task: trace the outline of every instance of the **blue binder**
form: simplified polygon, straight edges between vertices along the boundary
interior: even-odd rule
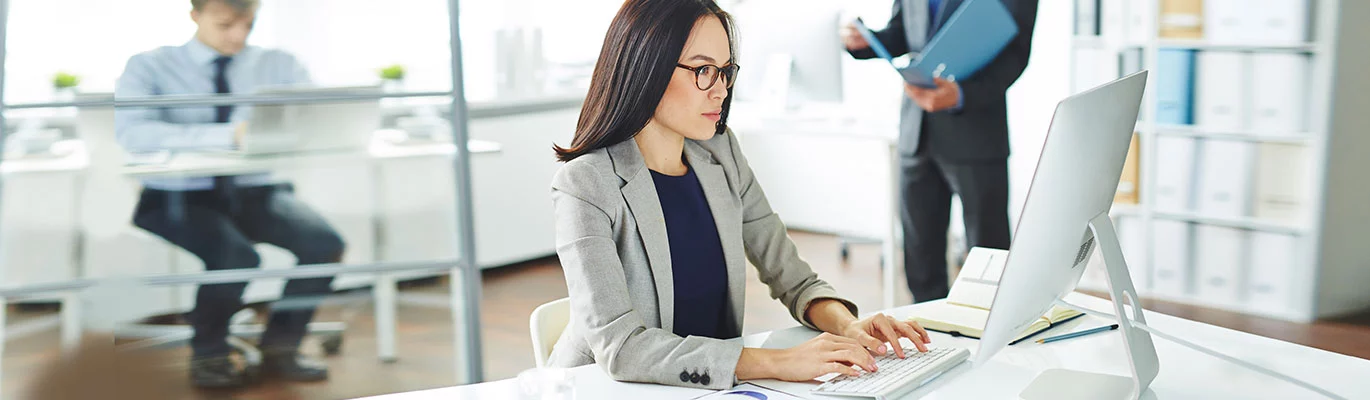
[[[1194,70],[1195,51],[1183,49],[1163,49],[1158,51],[1156,80],[1156,122],[1160,124],[1183,125],[1193,124]]]
[[[1018,28],[1012,16],[999,0],[965,0],[917,55],[910,55],[911,59],[893,57],[868,28],[857,20],[857,28],[877,55],[891,63],[908,83],[923,87],[935,87],[934,78],[939,77],[950,80],[970,78],[998,55],[1002,50],[1018,33]]]

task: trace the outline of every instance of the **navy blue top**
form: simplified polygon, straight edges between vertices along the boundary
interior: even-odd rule
[[[726,339],[735,335],[724,331],[729,324],[724,321],[730,313],[726,311],[728,287],[726,266],[720,239],[709,205],[695,172],[691,168],[685,175],[677,177],[651,171],[664,216],[669,242],[674,288],[674,333],[683,337],[691,335]]]

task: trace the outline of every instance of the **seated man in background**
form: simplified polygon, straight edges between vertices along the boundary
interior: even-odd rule
[[[268,243],[293,252],[301,265],[340,262],[345,243],[334,228],[293,194],[293,188],[264,173],[251,175],[147,179],[133,218],[135,225],[195,254],[209,270],[258,268],[261,260],[253,244]],[[115,98],[150,96],[250,92],[260,86],[309,83],[308,72],[288,53],[245,45],[259,7],[257,0],[192,0],[191,17],[198,27],[194,38],[183,45],[163,47],[132,56],[117,84]],[[221,105],[210,107],[120,108],[115,113],[116,134],[121,145],[131,152],[158,150],[224,150],[241,145],[249,109],[244,106]],[[264,356],[262,368],[265,375],[295,381],[316,381],[328,378],[323,364],[299,356],[298,348],[315,311],[318,298],[331,291],[331,278],[291,279],[284,288],[283,301],[275,305],[259,344]],[[202,285],[198,289],[195,306],[187,317],[194,330],[190,376],[195,386],[213,388],[230,388],[244,385],[244,373],[229,358],[231,347],[226,343],[231,316],[241,308],[246,282]]]

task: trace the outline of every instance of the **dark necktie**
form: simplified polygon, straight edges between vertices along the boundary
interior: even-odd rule
[[[215,176],[213,180],[215,192],[227,202],[231,213],[236,215],[237,209],[234,194],[234,187],[233,176]],[[225,94],[230,93],[226,75],[226,68],[232,57],[220,56],[213,61],[215,67],[214,82],[216,94]],[[215,110],[215,123],[228,123],[233,109],[233,105],[216,105]]]
[[[928,25],[929,29],[928,36],[930,38],[935,35],[936,32],[939,27],[939,12],[944,0],[928,0],[929,18]]]
[[[213,60],[215,68],[214,82],[216,94],[226,94],[230,92],[226,75],[226,67],[232,59],[231,57],[221,56]],[[229,118],[233,110],[233,105],[219,105],[215,107],[215,123],[224,123],[229,122]]]

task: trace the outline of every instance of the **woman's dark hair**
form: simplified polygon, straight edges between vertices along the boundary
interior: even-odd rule
[[[554,147],[558,160],[567,162],[589,152],[631,139],[650,121],[675,72],[679,58],[696,22],[706,16],[715,16],[721,21],[730,41],[730,56],[735,58],[735,37],[731,17],[711,0],[627,0],[616,15],[607,32],[576,127],[575,135],[569,148]],[[733,89],[729,88],[715,134],[722,134],[726,129]]]

